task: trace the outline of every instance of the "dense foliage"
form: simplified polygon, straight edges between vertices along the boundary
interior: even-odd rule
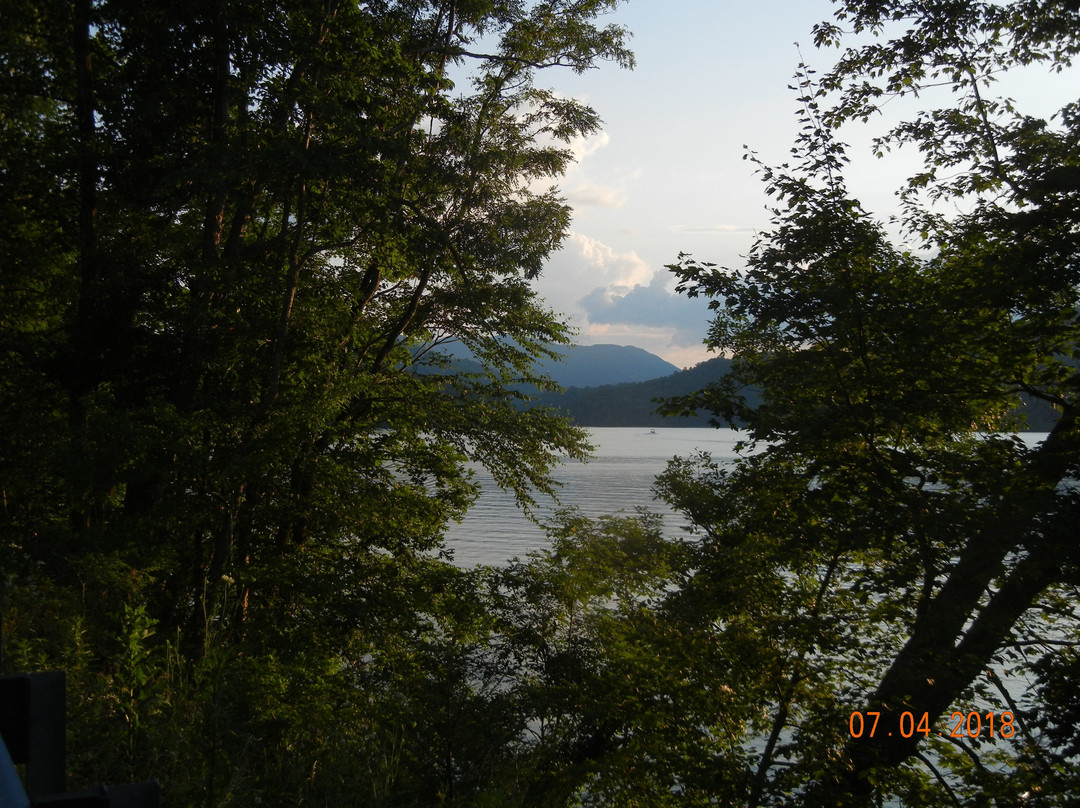
[[[684,293],[711,297],[716,314],[708,340],[732,362],[722,382],[669,405],[744,424],[752,452],[728,466],[703,456],[674,461],[657,488],[692,524],[690,535],[669,540],[654,516],[590,521],[566,512],[552,528],[552,548],[498,569],[459,570],[439,555],[442,528],[471,504],[470,460],[484,465],[524,503],[548,489],[555,456],[584,453],[583,435],[545,410],[514,407],[515,390],[547,384],[532,368],[567,332],[528,285],[566,230],[569,212],[546,183],[567,167],[569,142],[598,126],[592,110],[536,87],[541,68],[630,61],[621,30],[594,23],[615,1],[321,3],[211,0],[154,6],[126,1],[7,2],[0,34],[5,86],[0,95],[0,341],[0,600],[4,671],[64,667],[70,676],[71,784],[159,777],[167,805],[497,806],[829,805],[1069,805],[1080,792],[1077,548],[1080,116],[1073,104],[1047,122],[992,94],[992,78],[1012,68],[1068,69],[1080,46],[1080,10],[1066,0],[838,0],[835,20],[815,29],[819,46],[854,42],[828,74],[799,73],[802,132],[787,166],[759,165],[774,203],[774,223],[739,269],[682,259],[674,268]],[[843,181],[847,155],[836,131],[913,96],[931,107],[897,123],[875,147],[915,147],[926,163],[901,191],[902,217],[883,224],[864,210]],[[1031,400],[1056,408],[1052,429],[1036,441],[1016,435]],[[439,344],[462,340],[483,369],[456,372]],[[953,713],[981,717],[952,738]]]
[[[5,2],[0,42],[4,87],[0,95],[0,265],[0,447],[3,508],[0,559],[5,670],[65,666],[74,696],[74,781],[158,776],[171,804],[225,805],[327,799],[335,804],[425,800],[493,775],[432,762],[445,738],[425,735],[420,752],[409,737],[429,710],[417,700],[441,698],[426,677],[468,688],[425,651],[427,639],[446,649],[438,581],[457,574],[431,558],[447,521],[460,516],[475,495],[468,462],[480,462],[524,502],[552,488],[549,472],[558,454],[583,455],[585,436],[551,413],[512,407],[517,385],[551,386],[532,367],[569,335],[529,286],[566,232],[570,211],[549,187],[572,160],[571,142],[599,126],[592,109],[541,88],[535,77],[546,68],[589,69],[605,59],[630,65],[623,29],[596,23],[618,0],[330,2],[27,2]],[[462,341],[484,365],[474,374],[447,374],[437,346],[450,339]],[[373,767],[370,788],[348,780],[358,758]]]
[[[910,2],[840,2],[835,22],[817,27],[819,45],[862,36],[820,80],[805,67],[798,76],[803,127],[790,164],[760,167],[775,206],[773,229],[755,245],[745,269],[728,270],[685,257],[673,269],[687,294],[710,296],[717,310],[709,342],[734,358],[724,382],[671,406],[740,419],[759,452],[726,469],[702,457],[672,466],[660,485],[702,531],[694,571],[671,606],[694,624],[714,626],[715,642],[760,672],[744,695],[759,705],[765,720],[750,726],[748,804],[866,805],[891,797],[907,805],[1070,805],[1080,790],[1075,729],[1076,669],[1080,431],[1077,424],[1080,254],[1080,120],[1075,102],[1048,121],[1021,113],[1019,103],[992,96],[994,79],[1013,68],[1067,69],[1080,47],[1080,17],[1073,2]],[[940,104],[899,122],[874,144],[880,154],[901,146],[917,148],[926,166],[901,189],[902,217],[888,228],[864,210],[843,182],[848,156],[835,131],[909,95]],[[1024,441],[1021,394],[1053,404],[1058,418],[1044,438]],[[982,716],[955,736],[953,712]],[[748,402],[739,392],[752,385],[762,399]],[[1005,712],[1015,725],[1000,736]],[[988,712],[999,722],[991,738]]]

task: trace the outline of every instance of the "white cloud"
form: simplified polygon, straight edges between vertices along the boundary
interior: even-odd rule
[[[569,202],[576,206],[584,205],[611,208],[620,208],[624,206],[626,199],[623,193],[612,188],[598,185],[583,184],[567,191],[566,196]]]
[[[580,303],[592,325],[632,327],[637,331],[663,329],[669,336],[671,345],[699,345],[704,336],[710,315],[707,302],[699,298],[692,299],[674,293],[667,288],[670,278],[664,273],[656,273],[647,284],[635,284],[631,287],[616,285],[595,288],[581,299]]]
[[[587,135],[578,135],[571,139],[568,146],[573,155],[575,160],[579,163],[609,144],[611,139],[606,131],[601,130]]]
[[[672,278],[666,271],[654,269],[633,250],[618,250],[598,239],[575,231],[566,241],[562,250],[551,257],[544,271],[543,295],[549,305],[569,318],[579,331],[579,340],[586,344],[601,342],[637,345],[684,367],[709,357],[702,343],[709,319],[706,302],[674,294],[669,288]]]
[[[652,278],[653,272],[645,261],[640,258],[634,251],[618,252],[607,244],[579,233],[573,233],[569,239],[587,266],[589,273],[588,280],[583,276],[582,281],[593,281],[588,286],[593,286],[596,279],[605,280],[610,285],[631,287],[648,282]]]

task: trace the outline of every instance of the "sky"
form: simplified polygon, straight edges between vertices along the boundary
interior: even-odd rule
[[[601,131],[574,146],[579,159],[561,183],[561,191],[575,211],[570,237],[550,260],[536,286],[549,305],[574,324],[581,344],[611,343],[641,347],[683,368],[711,357],[703,343],[709,318],[705,302],[673,294],[674,278],[664,266],[676,262],[681,251],[726,266],[741,266],[756,232],[769,224],[763,185],[744,155],[748,146],[769,162],[783,162],[796,133],[796,94],[788,89],[801,57],[826,69],[834,53],[816,53],[810,36],[813,24],[830,16],[832,4],[822,0],[630,0],[602,19],[629,28],[637,66],[630,72],[608,62],[584,74],[540,72],[537,83],[589,103],[604,121]]]
[[[727,267],[740,268],[756,234],[769,225],[763,183],[744,156],[748,147],[770,166],[784,162],[797,133],[797,94],[788,88],[801,60],[824,74],[839,52],[813,48],[812,25],[833,15],[830,0],[629,0],[603,19],[629,28],[637,65],[631,72],[608,63],[578,76],[569,71],[541,71],[537,84],[591,104],[604,121],[601,131],[573,145],[579,159],[561,183],[561,191],[575,210],[570,237],[550,260],[536,286],[542,298],[576,327],[581,344],[609,343],[641,347],[683,368],[712,357],[703,343],[709,318],[705,302],[673,294],[674,278],[665,268],[683,253]],[[883,164],[869,155],[868,141],[885,126],[840,135],[853,146],[849,185],[868,210],[886,215],[894,210],[894,192],[914,162]]]

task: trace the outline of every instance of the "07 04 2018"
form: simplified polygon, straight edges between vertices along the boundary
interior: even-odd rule
[[[1014,715],[1011,711],[981,713],[977,711],[964,712],[954,711],[945,726],[936,731],[937,735],[958,738],[997,737],[1010,739],[1015,736],[1016,729]],[[928,713],[900,712],[898,725],[888,726],[881,720],[881,711],[854,711],[849,716],[849,733],[852,738],[871,738],[883,734],[890,736],[897,734],[908,739],[918,732],[927,738],[935,732]]]

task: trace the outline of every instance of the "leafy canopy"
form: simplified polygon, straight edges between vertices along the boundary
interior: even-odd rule
[[[128,777],[161,776],[200,792],[206,806],[243,801],[243,794],[333,794],[348,754],[322,783],[309,780],[324,744],[360,742],[361,735],[316,725],[334,715],[320,698],[342,687],[342,716],[355,716],[364,703],[343,659],[362,659],[421,611],[446,522],[461,516],[476,495],[468,464],[482,463],[524,503],[555,490],[551,472],[560,455],[584,456],[586,436],[549,411],[514,408],[521,385],[552,386],[533,366],[571,336],[566,325],[537,298],[531,283],[566,234],[571,213],[553,186],[572,160],[569,143],[600,126],[593,109],[543,88],[539,78],[547,68],[589,69],[606,60],[631,66],[625,30],[599,20],[618,0],[320,2],[257,0],[176,3],[15,1],[5,4],[0,47],[5,86],[0,96],[0,264],[0,490],[3,494],[0,560],[6,666],[67,666],[87,701],[77,740]],[[480,373],[459,374],[438,350],[448,340],[462,341],[484,365]],[[124,744],[116,744],[90,717],[127,724]],[[456,774],[451,770],[412,794],[427,802]],[[394,716],[388,691],[371,712]]]
[[[731,355],[734,369],[720,384],[668,405],[671,411],[704,409],[743,425],[756,452],[725,469],[705,458],[674,464],[659,483],[668,500],[690,516],[702,534],[692,573],[670,607],[682,620],[714,626],[717,644],[736,648],[762,672],[747,697],[770,721],[747,726],[748,804],[782,804],[791,793],[807,804],[864,804],[895,797],[907,804],[962,804],[981,795],[1008,802],[1027,792],[1056,805],[1075,793],[1075,747],[1070,734],[1043,733],[1077,684],[1064,684],[1073,659],[1066,640],[1076,630],[1078,449],[1078,202],[1080,198],[1077,106],[1069,103],[1051,122],[1023,114],[1019,102],[993,97],[993,81],[1001,72],[1030,65],[1069,70],[1080,30],[1075,3],[1027,2],[840,2],[834,19],[814,31],[819,46],[859,39],[822,78],[803,66],[797,77],[802,128],[789,163],[773,168],[754,157],[773,202],[773,226],[753,247],[744,270],[722,268],[684,256],[673,269],[685,294],[708,296],[716,313],[708,344]],[[874,148],[915,147],[926,165],[900,189],[901,218],[890,228],[866,212],[843,182],[848,156],[837,129],[872,117],[902,95],[945,102],[895,124]],[[1012,712],[1023,730],[1012,740],[938,736],[953,711]],[[1056,424],[1047,434],[1022,440],[1023,410],[1039,403],[1056,408]],[[852,711],[880,713],[885,732],[853,739],[847,722]],[[927,717],[933,732],[902,737],[903,713]]]

